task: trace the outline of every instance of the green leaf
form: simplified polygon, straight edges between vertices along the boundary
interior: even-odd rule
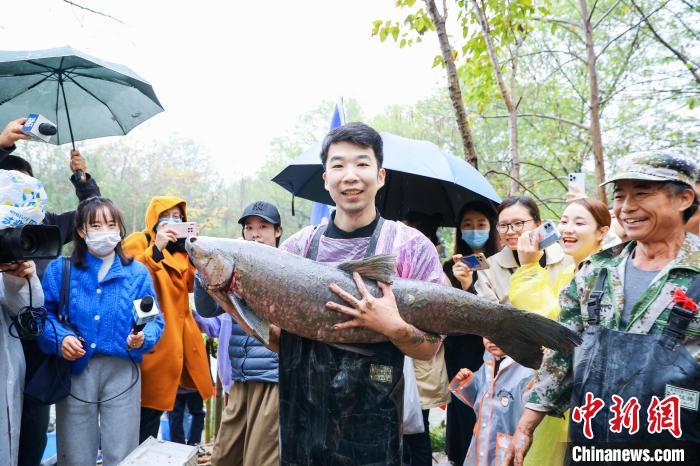
[[[443,55],[436,55],[433,62],[432,67],[433,68],[438,67],[436,66],[442,65],[444,64],[444,60],[442,56]]]

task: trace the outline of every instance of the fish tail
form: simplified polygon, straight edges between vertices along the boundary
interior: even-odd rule
[[[542,363],[543,353],[542,347],[569,353],[576,346],[580,344],[582,340],[580,335],[557,322],[536,314],[526,312],[513,308],[506,311],[510,314],[504,318],[498,334],[488,338],[519,364],[529,368],[538,369]]]

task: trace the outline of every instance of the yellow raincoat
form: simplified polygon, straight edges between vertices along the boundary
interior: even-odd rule
[[[522,265],[511,275],[509,297],[512,305],[521,309],[539,314],[556,321],[560,311],[559,295],[562,290],[567,287],[573,278],[575,269],[573,264],[568,266],[557,275],[553,284],[551,283],[550,274],[537,263]],[[523,463],[527,466],[563,466],[568,434],[568,410],[563,419],[547,415],[534,432],[533,443]]]

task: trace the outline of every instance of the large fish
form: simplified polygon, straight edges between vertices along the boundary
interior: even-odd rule
[[[581,341],[578,335],[555,321],[508,306],[491,303],[461,290],[431,283],[394,277],[395,264],[394,256],[382,255],[359,261],[350,261],[336,266],[320,263],[254,242],[206,237],[188,238],[186,245],[190,258],[198,270],[205,289],[246,331],[267,345],[269,338],[269,322],[287,331],[304,337],[334,344],[368,343],[386,341],[386,336],[363,328],[334,330],[333,325],[351,318],[324,306],[329,301],[347,304],[328,288],[331,283],[336,283],[345,290],[359,296],[351,272],[359,272],[373,296],[381,296],[375,281],[391,282],[400,314],[405,321],[424,331],[441,335],[476,334],[489,338],[516,361],[527,367],[538,368],[542,360],[542,347],[570,352]]]

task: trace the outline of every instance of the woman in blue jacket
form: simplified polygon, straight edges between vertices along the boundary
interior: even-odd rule
[[[58,316],[64,260],[60,257],[48,266],[42,281],[48,318],[44,332],[39,342],[43,351],[57,354],[71,362],[71,395],[56,404],[58,462],[73,466],[94,466],[98,450],[101,444],[104,466],[118,465],[138,444],[140,403],[139,363],[144,355],[152,350],[162,333],[164,322],[160,315],[136,334],[132,335],[134,300],[156,296],[150,275],[144,265],[125,255],[120,246],[125,233],[122,216],[110,200],[95,196],[80,203],[76,213],[74,248],[70,263],[68,322],[59,322]]]

